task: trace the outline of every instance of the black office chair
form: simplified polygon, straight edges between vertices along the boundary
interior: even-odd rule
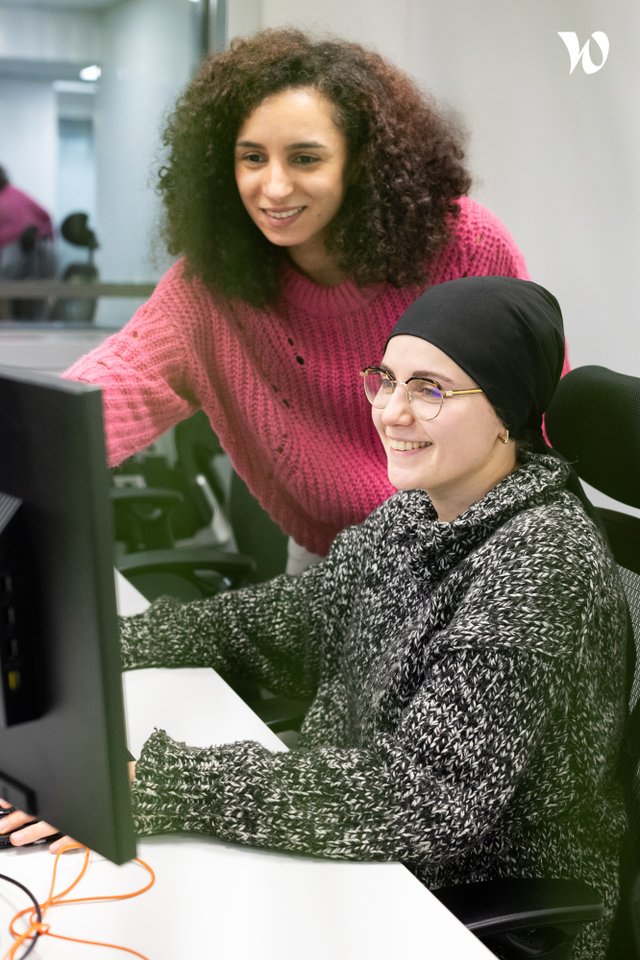
[[[205,414],[201,411],[174,427],[172,439],[175,453],[172,464],[152,449],[136,455],[114,472],[114,488],[112,492],[117,539],[127,553],[204,543],[236,550],[252,559],[251,568],[246,571],[247,582],[256,582],[269,579],[285,571],[287,554],[287,537],[262,508],[241,479],[231,468]]]
[[[585,366],[571,371],[561,381],[545,419],[547,434],[553,447],[572,463],[581,480],[627,507],[640,508],[640,378],[623,375],[598,366]],[[512,960],[528,958],[568,960],[580,926],[603,915],[599,896],[579,879],[551,881],[542,879],[463,885],[435,891],[435,895],[498,956]],[[596,508],[608,536],[620,571],[629,605],[632,628],[629,651],[632,678],[629,699],[630,708],[621,767],[625,782],[629,830],[624,842],[621,869],[621,900],[612,933],[607,960],[640,960],[640,518],[617,508]]]
[[[221,461],[226,459],[205,415],[201,412],[174,428],[172,439],[174,448],[173,456],[168,456],[154,447],[134,456],[114,471],[111,495],[114,514],[115,536],[119,549],[116,566],[150,601],[166,593],[187,601],[210,595],[228,588],[242,586],[253,578],[256,564],[253,558],[238,551],[230,523],[226,516],[228,507]]]
[[[97,282],[99,275],[94,260],[94,252],[99,246],[95,233],[88,225],[88,214],[81,212],[74,212],[66,217],[61,224],[60,229],[61,236],[70,244],[88,250],[87,261],[75,261],[67,265],[61,277],[64,282],[75,285]],[[74,299],[64,298],[54,302],[50,310],[50,319],[62,321],[67,323],[88,324],[93,322],[97,304],[95,299],[88,298]]]
[[[232,471],[228,474],[226,485],[220,476],[218,461],[223,451],[206,415],[201,411],[175,427],[176,468],[184,479],[185,499],[193,505],[201,524],[213,522],[216,504],[222,505],[232,529],[234,544],[240,552],[253,558],[254,567],[247,575],[248,582],[260,582],[272,578],[285,571],[287,556],[287,537],[260,505],[238,474]]]
[[[175,463],[168,465],[162,456],[152,453],[136,457],[117,472],[119,483],[112,488],[116,538],[123,550],[116,560],[118,570],[150,601],[166,594],[190,601],[266,579],[284,571],[286,556],[286,537],[265,513],[240,480],[229,470],[224,453],[204,413],[199,412],[174,428]],[[301,724],[309,704],[306,700],[273,695],[243,677],[227,675],[226,680],[274,732],[295,731]]]

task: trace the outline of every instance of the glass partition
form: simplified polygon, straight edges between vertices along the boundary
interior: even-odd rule
[[[121,326],[152,289],[170,261],[157,238],[160,209],[155,190],[155,173],[160,160],[160,135],[167,112],[194,72],[205,50],[223,47],[226,40],[226,2],[217,0],[7,0],[0,2],[0,165],[6,169],[11,185],[25,192],[50,213],[55,229],[56,265],[49,288],[34,288],[45,296],[46,311],[36,311],[32,320],[42,323],[89,325],[107,330]],[[16,320],[17,306],[33,288],[29,280],[4,276],[0,291],[0,332]],[[74,300],[67,299],[70,282],[74,283]]]

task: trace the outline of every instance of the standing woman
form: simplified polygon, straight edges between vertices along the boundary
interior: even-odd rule
[[[230,50],[209,57],[178,103],[165,131],[166,162],[160,171],[159,188],[165,207],[165,239],[177,260],[127,326],[67,371],[67,376],[103,386],[107,442],[112,466],[148,445],[163,431],[202,408],[236,469],[271,517],[306,550],[323,555],[339,530],[364,518],[392,492],[372,425],[349,386],[352,373],[381,351],[395,320],[426,286],[465,275],[493,274],[527,277],[525,262],[506,229],[492,213],[466,196],[470,183],[460,133],[408,77],[377,54],[347,41],[314,39],[293,29],[269,30],[232,42]]]

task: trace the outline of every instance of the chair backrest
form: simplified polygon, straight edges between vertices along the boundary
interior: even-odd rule
[[[574,369],[561,379],[554,398],[545,415],[545,425],[550,442],[573,466],[579,477],[597,490],[622,504],[640,509],[640,378],[618,373],[601,366],[590,365]],[[599,512],[616,560],[623,566],[640,574],[640,518],[621,510],[600,507]]]
[[[640,508],[640,378],[622,374],[595,365],[576,368],[563,377],[545,417],[546,431],[552,446],[570,462],[581,479],[597,490],[627,507]],[[609,539],[613,554],[618,564],[629,607],[633,637],[630,659],[634,664],[631,680],[629,719],[625,743],[629,832],[623,856],[622,881],[622,907],[609,956],[640,957],[640,518],[624,510],[599,507],[599,512]]]
[[[287,560],[287,536],[261,506],[239,476],[234,472],[231,483],[230,502],[230,517],[238,547],[244,553],[252,557],[256,562],[256,570],[250,577],[251,582],[259,582],[272,578],[285,571]]]
[[[224,452],[204,412],[200,411],[175,427],[176,470],[183,480],[186,507],[189,503],[198,516],[200,524],[213,523],[212,508],[214,501],[220,506],[229,523],[234,543],[240,552],[251,557],[255,563],[255,569],[248,574],[248,581],[253,582],[269,579],[284,571],[287,557],[287,538],[253,496],[239,476],[232,469],[225,478],[220,474],[220,457]]]
[[[626,737],[626,748],[623,764],[628,773],[627,782],[627,806],[629,818],[629,828],[622,855],[622,902],[608,960],[638,960],[640,956],[640,574],[620,566],[620,571],[628,603],[632,630],[635,643],[635,670],[631,679],[630,708]]]
[[[604,367],[591,365],[576,368],[562,378],[552,401],[545,415],[546,430],[552,446],[572,462],[579,476],[590,485],[623,504],[640,509],[640,378],[614,372]]]
[[[621,566],[620,572],[628,602],[636,646],[636,668],[631,690],[630,705],[632,709],[640,702],[640,575]]]

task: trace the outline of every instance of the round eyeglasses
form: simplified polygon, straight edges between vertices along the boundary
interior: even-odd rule
[[[374,367],[367,367],[361,371],[365,394],[372,405],[377,409],[384,409],[389,403],[397,386],[403,387],[414,416],[420,420],[434,420],[439,414],[445,399],[456,396],[485,393],[481,388],[457,389],[446,390],[436,381],[428,378],[412,377],[406,382],[394,380],[385,370]]]

